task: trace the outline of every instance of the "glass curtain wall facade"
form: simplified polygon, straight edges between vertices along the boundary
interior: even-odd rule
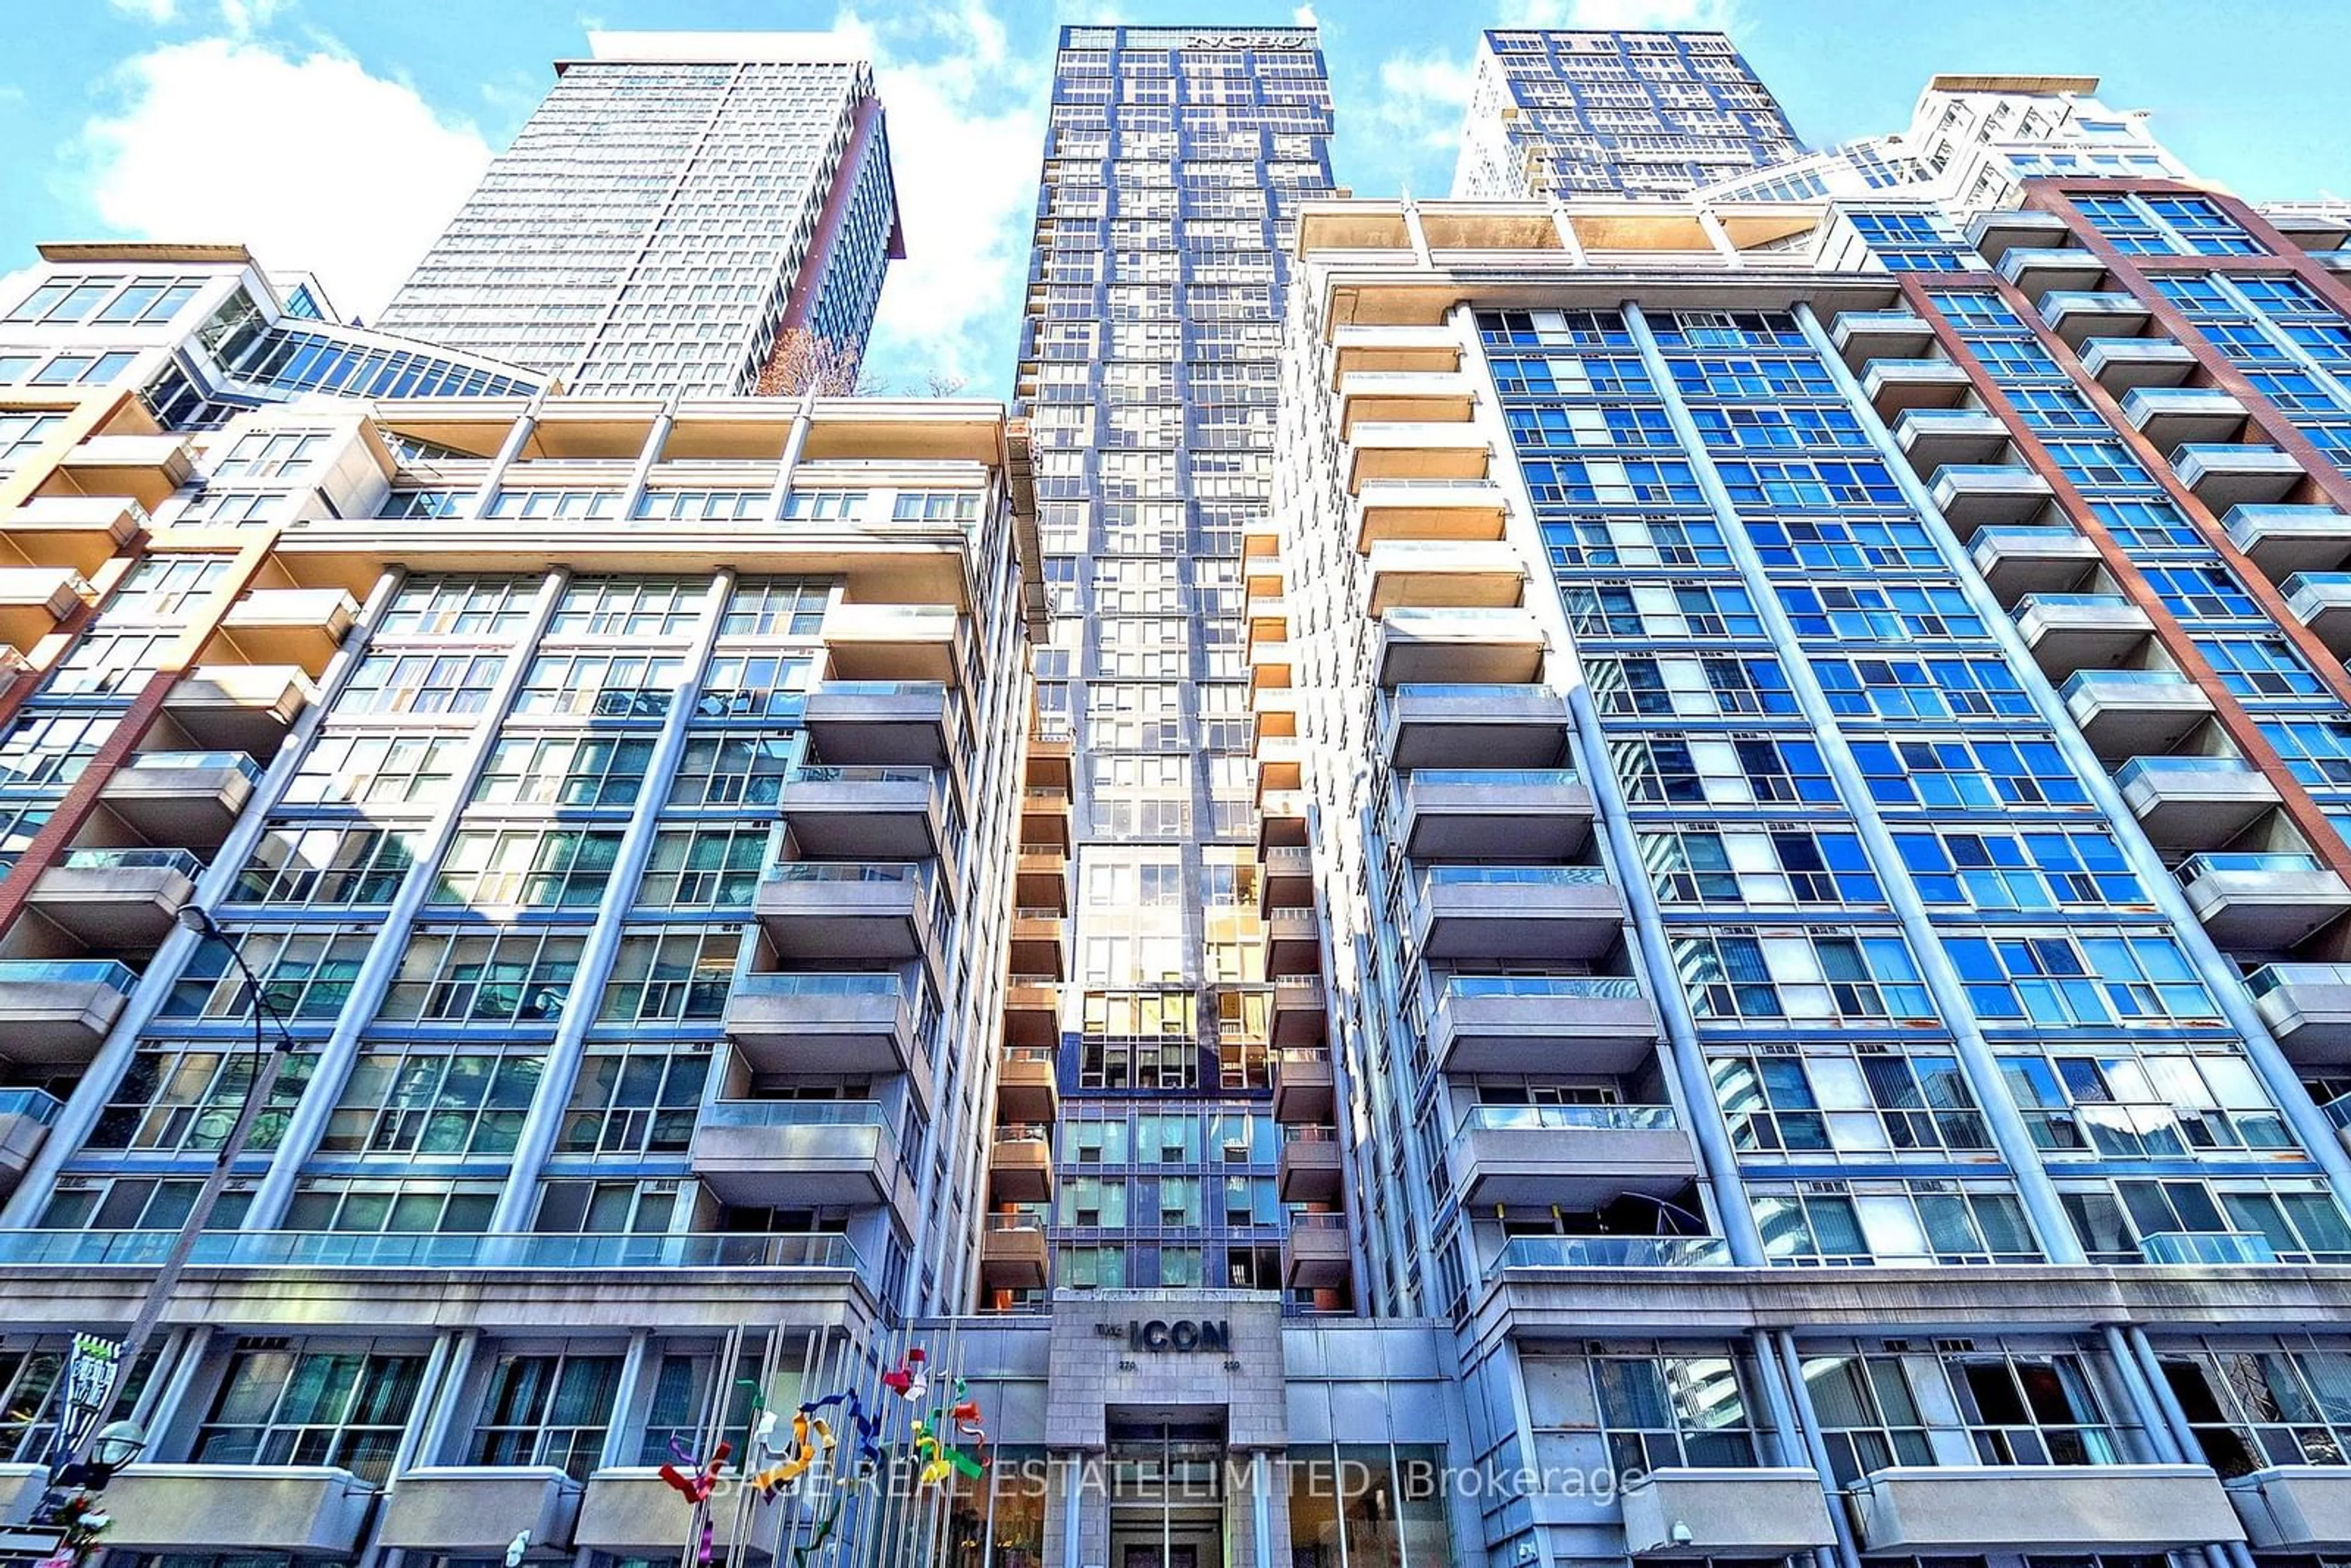
[[[1702,210],[1335,203],[1306,210],[1283,368],[1282,549],[1317,877],[1334,967],[1329,1012],[1368,1302],[1457,1325],[1473,1448],[1542,1479],[1482,1512],[1496,1561],[1562,1561],[1616,1552],[2150,1554],[2230,1544],[2309,1551],[2325,1529],[2280,1519],[2290,1493],[2351,1495],[2325,1443],[2249,1444],[2227,1383],[2351,1366],[2351,1340],[2269,1292],[2294,1271],[2329,1281],[2351,1258],[2328,1010],[2346,887],[2325,749],[2346,679],[2320,608],[2347,534],[2334,361],[2350,317],[2330,256],[2345,228],[2316,215],[2285,231],[2240,203],[2169,182],[2026,180],[2024,209],[1975,214],[1892,203],[1782,204],[1770,222]],[[2014,1284],[2050,1265],[2107,1281],[2109,1305]],[[1706,300],[1635,275],[1671,249]],[[1712,1280],[1751,1280],[1748,1308],[1713,1316]],[[1656,1472],[1595,1510],[1590,1477]],[[2014,1517],[1930,1519],[1960,1498]],[[2103,1513],[2116,1497],[2151,1500],[2127,1522]]]
[[[1330,191],[1328,84],[1311,30],[1064,29],[1040,198],[1019,389],[1034,440],[1041,549],[1052,603],[1051,639],[1038,653],[1040,716],[1074,738],[1076,899],[1071,967],[1060,1028],[1062,1109],[1052,1226],[1055,1286],[1280,1289],[1286,1195],[1277,1186],[1282,1134],[1271,1115],[1272,998],[1269,936],[1302,912],[1261,914],[1256,867],[1263,781],[1250,761],[1249,549],[1270,547],[1276,338],[1287,266],[1282,246],[1300,201]]]
[[[1452,195],[1468,199],[1666,199],[1801,156],[1805,152],[1782,110],[1724,33],[1708,32],[1557,30],[1488,30],[1479,38]]]
[[[591,58],[559,63],[558,82],[381,315],[388,330],[531,366],[580,394],[625,397],[750,393],[790,328],[821,335],[846,363],[862,358],[888,257],[902,253],[883,122],[869,65],[826,35],[591,33]]]

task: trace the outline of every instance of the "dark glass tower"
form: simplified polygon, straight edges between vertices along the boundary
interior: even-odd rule
[[[1075,27],[1062,31],[1040,197],[1019,393],[1033,422],[1041,540],[1053,601],[1053,643],[1039,652],[1040,712],[1075,735],[1078,894],[1059,1064],[1065,1093],[1054,1214],[1056,1285],[1280,1288],[1286,1214],[1276,1176],[1281,1136],[1271,1102],[1273,1034],[1267,933],[1259,901],[1259,790],[1286,781],[1252,765],[1248,558],[1275,574],[1269,503],[1286,244],[1300,201],[1330,193],[1330,102],[1323,62],[1312,30]]]

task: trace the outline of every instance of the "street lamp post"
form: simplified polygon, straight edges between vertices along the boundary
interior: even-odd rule
[[[128,1373],[150,1339],[217,1206],[238,1159],[242,1156],[295,1042],[283,1019],[267,1000],[260,980],[244,958],[235,938],[203,906],[191,903],[177,912],[178,924],[223,946],[242,978],[254,1018],[256,1069],[213,1166],[148,1288],[121,1343],[118,1364]],[[49,1486],[34,1518],[51,1521],[69,1500],[66,1488],[69,1478],[79,1478],[83,1495],[99,1490],[144,1444],[144,1435],[131,1422],[106,1422],[120,1389],[119,1382],[81,1437],[51,1466]],[[275,1029],[276,1041],[270,1042],[266,1025]]]

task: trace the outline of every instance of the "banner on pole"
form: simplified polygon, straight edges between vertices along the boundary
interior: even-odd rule
[[[51,1463],[61,1463],[80,1447],[111,1406],[121,1367],[122,1342],[89,1334],[76,1334],[67,1364],[60,1417]]]

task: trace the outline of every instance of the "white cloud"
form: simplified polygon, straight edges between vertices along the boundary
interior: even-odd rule
[[[316,51],[298,58],[248,39],[208,38],[160,47],[128,60],[120,71],[120,106],[85,123],[80,146],[88,157],[86,196],[99,220],[116,232],[149,238],[244,242],[269,268],[316,270],[341,309],[373,316],[481,176],[491,152],[473,125],[443,119],[406,84],[373,76],[350,57]],[[191,127],[203,126],[207,159],[192,165],[185,150]]]
[[[1316,10],[1311,4],[1304,4],[1297,6],[1293,12],[1293,24],[1301,27],[1313,27],[1319,25]]]
[[[172,20],[176,13],[176,0],[110,0],[116,10],[155,25],[162,25]]]
[[[1379,66],[1377,101],[1370,105],[1371,116],[1386,135],[1420,149],[1451,148],[1457,144],[1474,81],[1474,68],[1468,59],[1437,55],[1394,55]]]
[[[243,36],[266,26],[285,5],[287,0],[218,0],[223,24],[233,33]]]
[[[1739,0],[1502,0],[1499,26],[1506,27],[1577,28],[1620,30],[1661,29],[1686,30],[1730,30],[1736,17]]]
[[[1013,347],[1007,324],[1019,319],[1020,283],[1026,274],[1050,78],[1050,60],[1014,56],[1002,18],[982,0],[961,0],[952,8],[927,15],[901,11],[872,23],[851,7],[841,11],[834,26],[863,44],[875,64],[877,89],[886,114],[906,258],[892,264],[882,296],[870,362],[875,372],[897,386],[919,389],[932,372],[968,378],[976,393],[998,390],[1010,369]]]

